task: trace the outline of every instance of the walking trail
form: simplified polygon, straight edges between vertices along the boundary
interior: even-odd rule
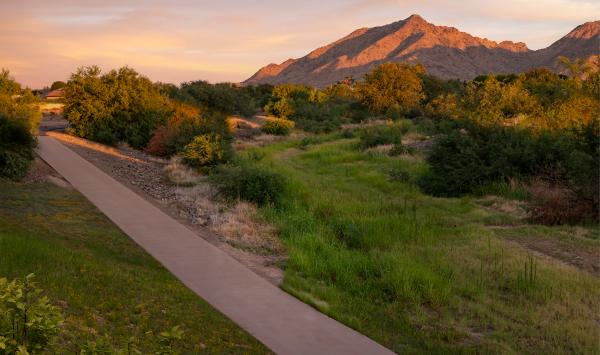
[[[51,137],[39,136],[38,154],[128,235],[192,290],[275,352],[281,354],[392,354],[389,350],[363,335],[328,317],[279,289],[245,267],[227,254],[196,235],[184,226],[139,196]]]

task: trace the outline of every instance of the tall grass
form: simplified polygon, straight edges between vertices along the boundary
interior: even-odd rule
[[[591,276],[534,258],[502,240],[496,239],[482,225],[495,215],[476,206],[470,198],[454,199],[435,198],[424,195],[407,179],[390,178],[390,171],[399,170],[410,177],[422,174],[427,168],[422,160],[405,161],[356,149],[357,139],[340,139],[307,142],[285,142],[261,148],[261,160],[253,163],[263,164],[288,177],[287,189],[279,204],[260,209],[266,218],[277,226],[289,254],[283,288],[317,308],[374,338],[397,352],[453,352],[457,351],[522,352],[590,351],[595,347],[597,326],[590,312],[599,305],[600,282]],[[560,318],[560,325],[543,328],[532,325],[553,322]]]

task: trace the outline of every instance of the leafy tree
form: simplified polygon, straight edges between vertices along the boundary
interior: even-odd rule
[[[21,88],[20,84],[15,81],[10,75],[9,71],[5,69],[0,70],[0,95],[17,95],[21,92]]]
[[[257,101],[262,100],[263,91],[264,87],[255,91],[254,90],[237,87],[230,83],[223,83],[211,84],[205,81],[196,81],[192,82],[183,83],[178,90],[171,91],[171,97],[181,101],[199,106],[225,114],[237,114],[247,116],[252,116],[257,112],[258,107]]]
[[[66,86],[66,83],[62,81],[56,81],[54,82],[53,82],[50,88],[51,90],[55,90],[63,88]]]
[[[418,74],[423,71],[418,67],[389,62],[381,65],[365,76],[365,80],[356,85],[357,94],[360,102],[374,112],[379,113],[385,113],[391,111],[407,112],[412,109],[416,108],[425,97],[421,81]]]
[[[155,85],[148,79],[140,75],[133,69],[126,67],[111,71],[103,75],[97,66],[79,68],[71,77],[65,88],[65,116],[71,125],[72,132],[81,137],[109,144],[113,144],[119,141],[124,141],[136,148],[141,148],[145,147],[155,129],[166,121],[171,112],[167,99],[160,94],[159,87]]]
[[[562,71],[567,74],[572,78],[578,81],[584,76],[590,73],[592,69],[591,65],[582,58],[576,58],[575,60],[571,60],[567,57],[563,56],[559,56],[556,60],[558,65],[562,67]]]
[[[4,70],[0,72],[0,177],[4,177],[16,180],[21,179],[26,173],[33,158],[33,150],[36,142],[33,135],[37,129],[38,123],[41,117],[39,110],[36,106],[37,98],[28,90],[21,90],[20,86],[10,75],[8,71]]]

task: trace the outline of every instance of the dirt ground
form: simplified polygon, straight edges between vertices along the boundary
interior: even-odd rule
[[[130,188],[156,206],[191,229],[198,235],[220,248],[249,268],[272,283],[278,285],[283,281],[283,272],[281,267],[285,261],[285,251],[276,236],[276,230],[260,219],[254,206],[241,202],[231,206],[222,203],[215,197],[215,193],[201,175],[194,183],[179,184],[170,177],[174,170],[186,169],[183,165],[177,166],[178,162],[157,158],[123,145],[111,147],[68,135],[60,132],[48,132],[47,134],[59,140],[85,159]],[[44,164],[32,170],[32,176],[47,174],[46,180],[55,179],[57,174],[49,167]],[[184,171],[178,175],[188,176],[194,172]]]

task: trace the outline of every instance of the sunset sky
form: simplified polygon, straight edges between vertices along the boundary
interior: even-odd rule
[[[156,81],[177,83],[200,79],[212,81],[240,81],[247,78],[263,65],[305,55],[311,50],[335,40],[358,28],[382,25],[403,19],[416,12],[433,24],[452,26],[474,35],[498,41],[504,40],[523,41],[533,50],[546,47],[583,22],[600,19],[600,0],[547,0],[543,1],[511,0],[496,1],[380,0],[308,0],[296,1],[210,0],[139,0],[129,1],[107,0],[0,0],[0,67],[8,69],[19,82],[33,88],[49,85],[55,80],[65,80],[79,66],[97,64],[104,70],[128,65]]]

